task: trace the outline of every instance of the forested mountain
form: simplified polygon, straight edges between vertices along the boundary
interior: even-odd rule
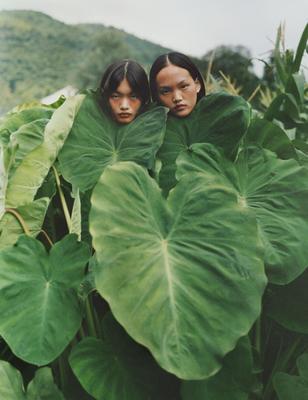
[[[0,109],[0,114],[21,102],[41,98],[67,85],[71,85],[81,88],[97,86],[101,73],[107,64],[118,58],[129,57],[136,59],[147,68],[158,55],[169,50],[158,45],[142,39],[118,29],[100,24],[83,24],[69,25],[54,19],[44,13],[33,11],[0,11],[0,84],[1,88]]]

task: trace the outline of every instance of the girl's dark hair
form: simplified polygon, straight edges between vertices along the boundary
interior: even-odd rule
[[[204,83],[203,78],[200,72],[197,67],[190,59],[190,58],[183,54],[178,52],[171,52],[166,54],[160,55],[154,62],[151,68],[150,73],[150,85],[152,97],[153,101],[159,102],[159,94],[158,94],[156,78],[159,72],[165,67],[171,64],[185,69],[189,72],[191,76],[195,81],[197,78],[201,86],[201,88],[197,96],[197,102],[203,97],[204,97],[206,92]]]
[[[150,101],[150,91],[148,79],[146,73],[140,64],[132,60],[126,59],[115,62],[108,66],[103,75],[99,87],[101,95],[102,105],[104,109],[110,112],[109,99],[111,94],[115,92],[122,81],[126,78],[134,94],[140,98],[142,105],[140,111],[142,112],[146,106]]]

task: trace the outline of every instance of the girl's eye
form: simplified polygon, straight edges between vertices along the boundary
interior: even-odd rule
[[[134,93],[133,93],[129,96],[133,99],[137,99],[139,97]]]
[[[119,97],[120,96],[116,93],[113,93],[113,95],[112,93],[110,97],[113,99],[118,99]]]
[[[165,95],[169,93],[170,91],[170,89],[166,88],[162,88],[160,89],[159,90],[159,94],[161,95]]]
[[[180,87],[183,89],[186,89],[189,85],[188,84],[184,84]]]

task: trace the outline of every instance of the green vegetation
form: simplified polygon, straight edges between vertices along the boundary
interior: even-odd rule
[[[308,391],[307,261],[308,257],[308,190],[307,83],[299,68],[308,38],[308,24],[295,52],[281,50],[281,29],[273,53],[273,79],[258,111],[241,97],[226,92],[222,87],[236,90],[231,82],[219,81],[208,71],[206,79],[209,94],[198,103],[194,111],[186,119],[172,117],[164,107],[152,107],[128,125],[119,125],[106,117],[99,105],[96,91],[89,91],[49,106],[34,104],[23,105],[4,116],[0,121],[0,398],[16,400],[43,398],[47,400],[306,400]]]

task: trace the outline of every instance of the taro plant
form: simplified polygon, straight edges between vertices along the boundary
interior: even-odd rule
[[[164,107],[152,107],[126,127],[115,124],[101,111],[95,91],[75,96],[50,108],[33,106],[15,111],[2,119],[0,129],[0,337],[0,397],[6,399],[190,400],[281,400],[306,398],[308,337],[307,315],[308,205],[308,171],[297,150],[282,126],[265,118],[251,119],[251,107],[240,97],[221,92],[210,94],[200,101],[191,115],[183,120],[170,117]]]

